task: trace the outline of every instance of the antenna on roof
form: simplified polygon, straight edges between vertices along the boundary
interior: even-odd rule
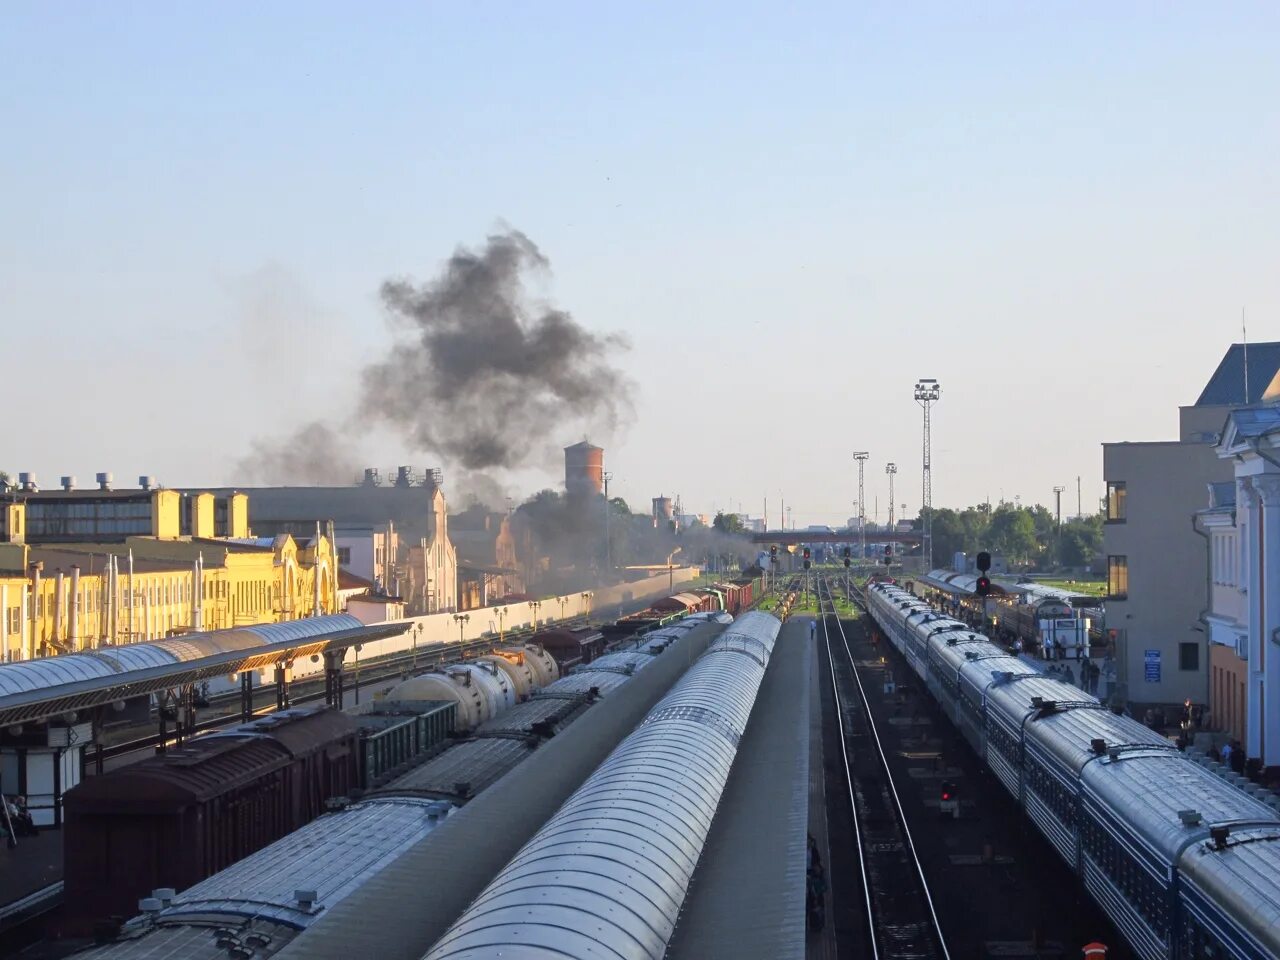
[[[1244,402],[1247,406],[1250,401],[1248,378],[1249,375],[1247,362],[1248,360],[1248,348],[1246,314],[1245,307],[1242,306],[1242,327],[1243,349],[1243,366]]]

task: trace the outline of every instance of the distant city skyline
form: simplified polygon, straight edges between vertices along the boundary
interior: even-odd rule
[[[1280,184],[1272,170],[1280,143],[1273,93],[1280,85],[1274,43],[1280,12],[1269,6],[1166,7],[985,4],[965,11],[950,4],[658,7],[389,5],[372,11],[284,3],[267,8],[9,5],[0,42],[9,95],[0,106],[9,148],[1,155],[0,294],[5,304],[9,416],[0,446],[0,469],[36,471],[45,486],[111,469],[121,485],[149,473],[168,486],[224,485],[257,438],[283,437],[312,420],[333,426],[356,464],[442,466],[452,504],[490,480],[518,499],[560,483],[559,447],[584,438],[604,446],[614,492],[639,511],[663,492],[697,513],[738,507],[756,517],[786,496],[796,526],[845,523],[858,493],[852,450],[868,450],[867,491],[887,508],[884,462],[897,463],[896,498],[913,517],[920,504],[920,412],[910,393],[917,377],[937,377],[943,392],[934,414],[934,506],[962,507],[1003,495],[1052,507],[1056,485],[1074,515],[1078,475],[1086,513],[1102,496],[1102,442],[1173,439],[1179,405],[1192,403],[1247,316],[1251,340],[1280,340]],[[460,245],[473,250],[506,225],[530,236],[551,268],[531,278],[531,298],[568,311],[585,330],[629,339],[614,362],[636,385],[632,414],[609,436],[591,423],[564,422],[510,468],[479,479],[359,416],[359,372],[382,359],[396,334],[378,291],[389,278],[428,282]]]

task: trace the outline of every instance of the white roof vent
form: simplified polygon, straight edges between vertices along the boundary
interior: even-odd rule
[[[315,904],[318,898],[318,892],[314,889],[298,889],[294,891],[294,899],[300,909],[307,911],[311,910]]]
[[[138,479],[139,486],[145,491],[149,491],[153,489],[155,485],[155,480],[154,476],[148,475],[141,475]]]
[[[153,916],[159,913],[163,909],[163,905],[161,901],[153,897],[148,897],[140,900],[138,905],[141,912],[146,915]]]
[[[159,888],[152,891],[152,898],[159,900],[166,907],[170,905],[176,896],[176,890],[173,888]]]
[[[95,476],[95,480],[98,485],[100,490],[110,491],[113,480],[113,475],[109,472],[98,472]]]
[[[60,483],[64,491],[73,491],[77,483],[76,477],[73,475],[65,475],[60,478]]]

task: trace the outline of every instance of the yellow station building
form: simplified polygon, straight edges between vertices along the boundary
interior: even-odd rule
[[[238,493],[219,495],[156,489],[144,478],[139,489],[113,490],[100,479],[100,489],[37,491],[34,485],[0,494],[0,657],[7,661],[78,651],[105,645],[157,639],[189,632],[295,619],[337,610],[336,557],[331,538],[318,530],[311,538],[253,538],[248,526],[248,497]]]

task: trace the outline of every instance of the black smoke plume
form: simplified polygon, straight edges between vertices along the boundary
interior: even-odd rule
[[[383,283],[380,295],[392,318],[397,340],[384,358],[361,371],[358,410],[362,421],[385,424],[401,437],[408,451],[437,454],[446,464],[472,471],[520,467],[540,459],[552,443],[593,428],[610,432],[630,415],[632,385],[610,362],[611,354],[628,346],[622,336],[589,332],[564,311],[533,301],[526,292],[526,277],[550,270],[547,258],[526,235],[514,230],[489,236],[482,250],[457,249],[436,278],[419,286],[404,278]],[[294,482],[323,482],[315,459],[300,455],[308,442],[360,434],[355,424],[329,429],[313,424],[281,444],[255,442],[256,473],[281,481],[287,473]]]

